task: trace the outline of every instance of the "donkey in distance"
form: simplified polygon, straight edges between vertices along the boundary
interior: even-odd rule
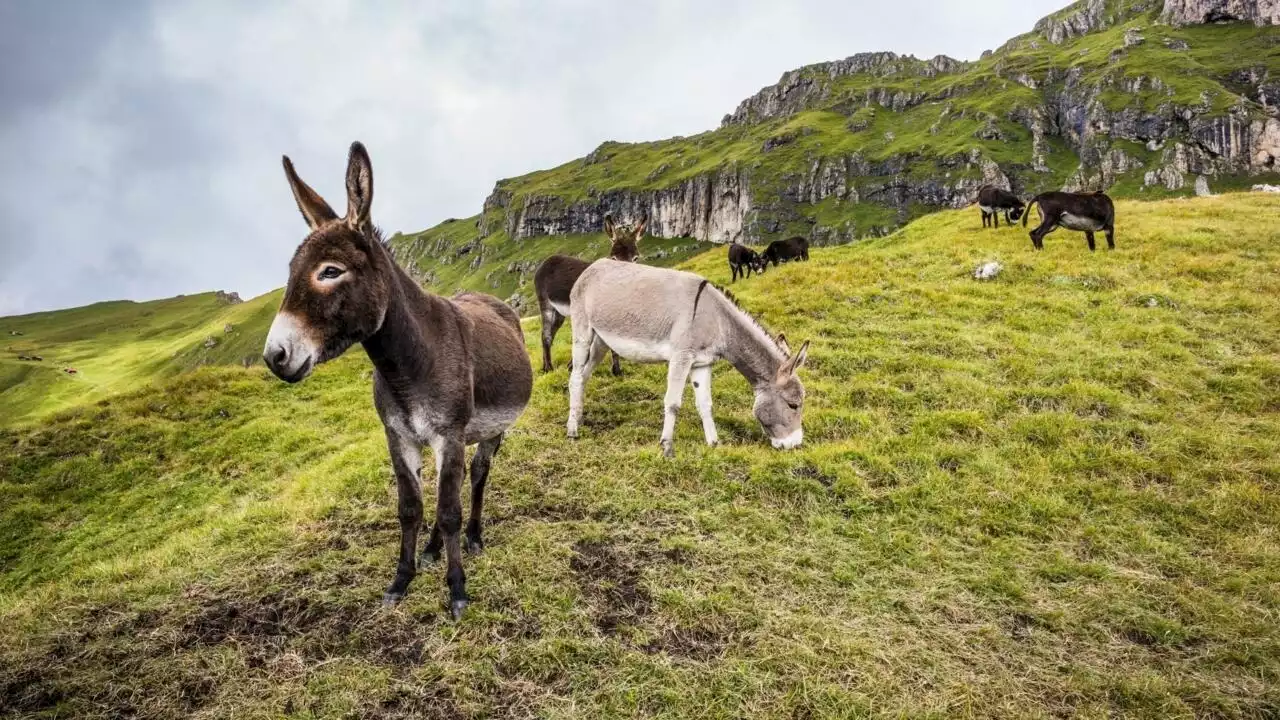
[[[767,263],[763,257],[754,250],[737,242],[730,244],[728,251],[728,261],[732,277],[731,281],[735,282],[740,276],[744,279],[749,278],[752,272],[763,275],[767,267]]]
[[[1023,227],[1027,226],[1031,208],[1039,204],[1042,223],[1029,234],[1036,250],[1044,250],[1043,238],[1060,226],[1072,230],[1084,232],[1090,252],[1096,251],[1095,232],[1104,231],[1109,250],[1115,250],[1114,231],[1115,212],[1113,200],[1102,192],[1082,193],[1048,192],[1035,196],[1027,206],[1023,219]]]
[[[802,444],[802,411],[804,388],[796,373],[805,364],[809,343],[805,342],[794,356],[782,335],[772,338],[757,321],[735,304],[729,296],[696,274],[603,259],[591,265],[580,277],[572,292],[573,367],[569,385],[568,437],[577,439],[582,416],[585,386],[607,347],[631,361],[646,363],[668,362],[668,376],[661,444],[665,456],[674,457],[674,429],[686,382],[691,381],[707,444],[719,444],[712,413],[711,375],[713,363],[724,358],[749,380],[755,392],[754,413],[775,449],[790,449]]]
[[[535,272],[534,283],[540,310],[542,354],[542,373],[551,372],[553,368],[550,350],[555,337],[564,321],[570,314],[570,293],[577,280],[591,263],[574,257],[562,255],[552,255],[543,261]],[[604,231],[611,241],[610,258],[623,262],[635,262],[639,260],[638,244],[644,233],[646,221],[642,220],[634,228],[615,224],[611,215],[607,214],[604,219]],[[612,374],[618,377],[622,372],[617,353],[612,353]]]
[[[999,229],[999,220],[1000,214],[1004,214],[1007,226],[1014,227],[1016,222],[1026,212],[1026,205],[1022,200],[1012,193],[992,185],[984,185],[978,190],[977,201],[982,216],[983,228],[992,227]]]
[[[284,296],[265,343],[264,360],[275,376],[292,384],[305,379],[317,365],[342,355],[352,344],[361,343],[373,364],[374,405],[383,424],[397,484],[401,539],[396,573],[384,596],[384,603],[394,604],[403,598],[418,569],[416,548],[423,517],[421,477],[423,446],[432,448],[438,480],[436,518],[422,560],[434,562],[444,550],[450,612],[457,619],[468,604],[459,535],[462,528],[461,495],[467,445],[478,444],[471,466],[471,513],[466,526],[467,549],[478,553],[483,547],[481,524],[484,491],[491,464],[507,430],[522,413],[531,395],[533,375],[517,316],[506,304],[488,295],[464,292],[448,300],[423,291],[393,259],[371,219],[373,180],[370,158],[358,141],[350,147],[346,180],[348,203],[347,216],[339,218],[321,196],[300,179],[287,155],[283,160],[286,177],[310,231],[293,256]]]

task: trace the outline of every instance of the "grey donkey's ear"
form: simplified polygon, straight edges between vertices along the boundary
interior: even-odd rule
[[[776,344],[788,358],[791,356],[791,351],[786,339],[785,334],[779,333],[776,339]]]
[[[779,382],[785,381],[788,377],[795,375],[798,370],[804,365],[807,359],[807,353],[810,343],[807,339],[802,345],[798,353],[787,360],[779,369],[777,374],[777,378]]]
[[[304,182],[300,179],[290,159],[287,155],[282,157],[284,170],[299,209],[310,229],[314,230],[326,222],[337,219],[336,215],[324,199]]]
[[[613,219],[611,214],[606,214],[604,218],[603,227],[605,234],[612,238],[615,227]]]
[[[635,227],[634,232],[634,237],[637,244],[642,237],[646,228],[647,224],[647,220],[641,219],[637,226]]]
[[[347,223],[354,229],[363,232],[372,228],[371,209],[373,194],[373,176],[370,158],[364,146],[358,141],[352,143],[349,153],[346,181],[348,200],[348,206],[346,218]]]

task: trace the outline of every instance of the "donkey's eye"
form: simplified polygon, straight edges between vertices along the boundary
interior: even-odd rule
[[[318,275],[318,279],[325,280],[331,280],[340,277],[345,271],[337,266],[329,265],[324,267]]]
[[[794,411],[799,409],[801,404],[797,403],[793,403],[789,402],[787,404],[790,409]]]

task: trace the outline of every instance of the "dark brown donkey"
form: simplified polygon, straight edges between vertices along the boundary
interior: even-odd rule
[[[1043,238],[1060,226],[1073,230],[1084,232],[1090,251],[1095,251],[1095,231],[1104,231],[1109,249],[1115,250],[1114,231],[1115,211],[1113,201],[1106,195],[1100,192],[1085,193],[1048,192],[1036,196],[1030,201],[1022,218],[1023,226],[1026,227],[1032,206],[1039,204],[1042,220],[1041,225],[1030,232],[1030,237],[1036,250],[1044,250]]]
[[[555,337],[570,311],[570,293],[577,280],[590,263],[577,258],[561,255],[553,255],[544,260],[535,272],[534,283],[539,304],[542,327],[542,372],[552,372],[552,366],[550,350]],[[638,245],[647,224],[643,220],[634,228],[614,224],[611,214],[604,217],[604,230],[611,240],[610,258],[624,262],[636,262],[639,258]],[[612,353],[612,373],[616,376],[622,373],[617,353]]]
[[[460,493],[465,471],[465,446],[479,444],[471,465],[471,513],[465,531],[470,552],[482,550],[481,517],[484,489],[491,462],[508,430],[529,401],[533,376],[516,313],[499,300],[485,294],[463,293],[448,300],[425,292],[395,263],[370,219],[373,185],[371,164],[365,148],[358,142],[351,145],[347,174],[348,211],[340,219],[325,201],[298,177],[288,157],[283,158],[285,173],[310,232],[294,254],[282,304],[269,331],[263,359],[275,375],[291,384],[307,377],[316,365],[338,357],[354,343],[362,343],[374,366],[374,404],[383,423],[398,488],[401,541],[397,572],[383,599],[387,604],[401,600],[417,571],[416,545],[424,513],[420,478],[423,446],[432,447],[438,478],[436,521],[422,558],[433,563],[445,549],[450,610],[456,619],[468,605],[459,536],[462,519]]]

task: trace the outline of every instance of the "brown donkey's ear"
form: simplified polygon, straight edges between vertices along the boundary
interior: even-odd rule
[[[324,199],[305,183],[301,180],[288,156],[283,156],[283,166],[298,207],[310,229],[314,230],[326,222],[337,219],[336,215]]]
[[[784,334],[780,332],[776,339],[776,344],[788,358],[791,356],[791,351]]]
[[[635,240],[637,244],[642,237],[646,228],[647,224],[647,220],[642,219],[636,227],[634,233]]]
[[[604,218],[604,222],[603,226],[605,234],[612,238],[615,227],[611,214],[606,214]]]
[[[371,207],[373,196],[373,180],[371,162],[365,147],[358,141],[352,143],[349,154],[346,182],[348,198],[347,223],[354,229],[362,233],[372,228]]]

